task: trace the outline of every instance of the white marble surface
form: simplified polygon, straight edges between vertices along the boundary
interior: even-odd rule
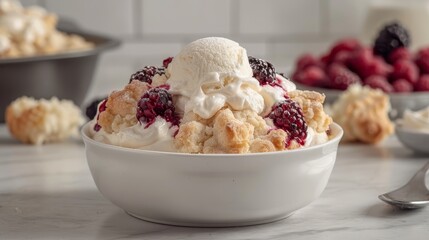
[[[287,219],[268,224],[247,227],[227,228],[186,228],[162,225],[141,221],[128,215],[102,197],[95,187],[85,160],[83,143],[79,139],[40,147],[23,145],[11,139],[4,126],[0,126],[0,239],[153,239],[157,240],[180,239],[299,239],[348,239],[429,239],[429,208],[413,211],[399,211],[379,201],[377,195],[397,187],[407,181],[429,158],[428,156],[418,156],[401,146],[394,136],[379,146],[351,145],[341,145],[336,164],[327,188],[319,199]]]

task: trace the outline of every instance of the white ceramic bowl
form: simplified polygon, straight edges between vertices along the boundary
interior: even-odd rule
[[[327,143],[297,150],[267,153],[249,154],[191,154],[160,152],[123,148],[94,141],[89,136],[89,127],[87,123],[82,130],[83,139],[85,143],[87,160],[94,180],[101,193],[115,204],[133,216],[149,221],[167,224],[187,226],[208,226],[213,227],[250,225],[275,221],[286,217],[315,200],[322,192],[326,186],[335,162],[338,145],[343,133],[342,129],[336,124],[332,124],[331,130],[334,137]]]
[[[395,129],[396,134],[400,142],[407,147],[417,152],[422,153],[429,154],[429,149],[428,145],[429,139],[429,133],[421,132],[419,132],[402,127],[401,124],[396,124]]]
[[[391,106],[393,111],[390,112],[390,118],[395,119],[402,117],[404,111],[407,109],[414,111],[419,110],[429,105],[429,92],[413,92],[411,93],[392,93],[388,94],[390,99]],[[295,83],[298,89],[316,91],[325,94],[326,98],[325,103],[331,104],[336,101],[340,95],[343,91],[339,90],[323,88],[307,86],[299,83]]]

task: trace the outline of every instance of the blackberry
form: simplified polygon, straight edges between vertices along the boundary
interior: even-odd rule
[[[257,79],[259,81],[260,85],[264,85],[268,84],[271,85],[275,84],[276,80],[276,74],[274,66],[270,63],[264,60],[256,58],[249,56],[248,59],[253,72],[253,77]]]
[[[287,148],[291,143],[294,140],[301,145],[304,145],[307,137],[307,126],[301,107],[295,102],[290,99],[286,99],[280,102],[279,102],[272,107],[272,112],[267,116],[272,119],[275,126],[283,130],[288,133],[288,138],[284,140]]]
[[[379,55],[383,57],[387,61],[391,53],[396,49],[402,47],[408,47],[411,41],[410,36],[407,30],[397,22],[394,22],[387,25],[380,31],[378,36],[375,41],[373,50],[375,55]]]
[[[97,108],[100,102],[107,98],[106,96],[105,98],[97,99],[93,100],[86,108],[86,112],[85,112],[88,119],[94,119],[97,113]]]
[[[134,80],[138,80],[142,82],[147,82],[145,83],[151,84],[152,82],[152,78],[156,75],[164,75],[165,73],[165,69],[164,67],[146,66],[141,70],[140,70],[135,73],[131,75],[129,83],[130,83]]]
[[[141,123],[146,123],[146,127],[150,126],[155,120],[157,116],[160,116],[166,120],[174,125],[179,125],[179,120],[175,112],[175,107],[174,107],[171,94],[164,88],[160,87],[149,89],[143,96],[142,96],[138,103],[136,117]]]

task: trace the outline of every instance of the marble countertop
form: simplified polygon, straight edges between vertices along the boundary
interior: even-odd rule
[[[245,239],[249,240],[254,239],[348,239],[429,239],[429,208],[412,211],[403,211],[397,210],[381,202],[377,197],[381,193],[391,190],[405,183],[429,158],[415,155],[399,143],[396,138],[392,137],[379,146],[353,145],[340,145],[337,161],[328,185],[320,198],[287,219],[268,224],[247,227],[225,228],[187,228],[155,224],[139,220],[128,215],[107,200],[98,192],[89,172],[84,153],[84,146],[80,139],[70,140],[66,142],[41,146],[30,146],[21,144],[11,139],[4,125],[0,125],[0,239],[170,239]]]

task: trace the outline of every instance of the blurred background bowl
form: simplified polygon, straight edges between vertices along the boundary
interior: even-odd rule
[[[403,94],[396,93],[392,93],[388,94],[390,99],[392,111],[389,114],[392,119],[396,119],[402,117],[403,113],[405,109],[409,109],[413,111],[420,110],[428,106],[429,106],[429,92],[414,92],[410,93],[401,93]],[[331,104],[335,102],[341,94],[341,93],[345,91],[339,90],[329,89],[309,86],[294,82],[298,88],[296,89],[316,91],[325,94],[326,98],[325,103],[327,104]]]
[[[27,96],[37,98],[50,98],[55,96],[61,99],[67,99],[72,100],[77,106],[81,105],[86,95],[91,84],[100,54],[107,50],[119,46],[120,42],[117,40],[109,37],[78,31],[64,31],[62,32],[76,34],[95,44],[94,48],[81,51],[77,51],[48,55],[41,55],[29,57],[11,58],[0,59],[0,122],[4,122],[4,115],[7,105],[18,97]]]
[[[429,140],[429,133],[425,132],[421,132],[414,130],[405,128],[400,124],[396,124],[395,129],[396,134],[400,142],[405,146],[419,153],[423,153],[427,155],[429,154],[429,149],[427,144]]]

